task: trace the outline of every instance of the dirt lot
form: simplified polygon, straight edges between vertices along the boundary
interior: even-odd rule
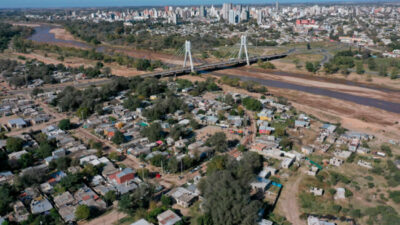
[[[55,38],[63,40],[71,40],[78,41],[73,35],[64,29],[62,28],[54,28],[50,30],[49,33],[51,33],[55,35]]]
[[[112,210],[112,211],[101,216],[92,220],[78,223],[80,225],[111,225],[115,223],[121,219],[127,216],[125,213],[119,212],[116,210]]]
[[[371,84],[379,86],[392,88],[395,89],[400,90],[400,79],[393,80],[388,77],[383,77],[375,75],[359,74],[353,72],[346,76],[339,73],[326,75],[325,73],[321,71],[316,74],[310,73],[305,70],[303,65],[303,69],[298,69],[293,62],[288,61],[285,59],[283,60],[277,60],[272,62],[279,70],[289,72],[300,73],[307,74],[312,76],[328,78],[345,80],[346,81],[352,81],[361,83],[366,84]]]

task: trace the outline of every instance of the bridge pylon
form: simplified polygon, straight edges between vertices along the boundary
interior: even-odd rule
[[[243,49],[245,54],[247,65],[250,65],[248,53],[247,46],[247,37],[244,35],[242,35],[241,38],[240,48],[238,56],[239,61],[242,57],[242,55]]]
[[[195,72],[194,70],[193,59],[192,61],[191,47],[191,43],[190,41],[186,41],[185,44],[185,56],[184,61],[183,68],[185,68],[187,63],[188,58],[189,58],[190,64],[191,72]]]

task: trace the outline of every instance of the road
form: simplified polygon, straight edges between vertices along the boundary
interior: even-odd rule
[[[303,179],[305,174],[302,172],[295,177],[295,179],[292,179],[286,184],[284,186],[281,193],[280,198],[278,202],[278,207],[282,213],[282,214],[286,216],[286,219],[290,222],[295,225],[305,225],[306,223],[300,219],[300,215],[301,215],[299,207],[297,198],[299,185],[300,183]]]

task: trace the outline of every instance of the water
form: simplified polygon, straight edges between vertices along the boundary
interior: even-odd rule
[[[400,104],[382,100],[359,96],[349,94],[335,91],[328,90],[323,88],[315,87],[311,87],[302,85],[294,84],[282,81],[272,80],[268,79],[242,76],[227,75],[233,77],[237,77],[242,80],[253,81],[266,86],[293,90],[319,95],[330,97],[355,103],[362,105],[369,106],[400,114]],[[28,39],[41,43],[63,43],[75,46],[81,48],[93,48],[93,46],[82,42],[71,40],[65,40],[57,39],[54,34],[50,33],[49,31],[57,26],[46,25],[42,25],[35,28],[35,33]],[[393,90],[355,83],[356,82],[348,82],[349,85],[364,87],[389,92]],[[95,47],[96,51],[105,52],[107,48],[103,46]],[[289,74],[285,72],[277,72],[276,75],[287,76],[296,76],[293,74]],[[225,74],[216,73],[212,73],[219,76],[223,76]]]
[[[72,45],[81,48],[91,48],[93,47],[85,43],[73,40],[67,40],[57,39],[53,33],[50,33],[50,29],[57,28],[57,26],[45,25],[40,25],[42,26],[35,27],[35,33],[30,37],[27,39],[40,43],[51,43],[55,44],[60,43]]]

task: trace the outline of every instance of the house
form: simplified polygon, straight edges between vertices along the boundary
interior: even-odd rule
[[[144,219],[141,219],[137,221],[129,225],[153,225],[153,224]]]
[[[0,172],[0,185],[2,185],[6,183],[11,184],[13,184],[14,180],[14,174],[10,171],[3,171],[5,172]]]
[[[301,120],[295,120],[295,125],[293,125],[297,128],[306,128],[310,126],[310,122]]]
[[[343,161],[344,160],[334,157],[330,159],[329,164],[339,167],[340,166],[345,162]]]
[[[343,199],[347,198],[345,196],[345,189],[343,188],[336,188],[336,193],[334,197],[335,200]]]
[[[257,115],[260,120],[267,121],[271,121],[273,118],[273,111],[267,109],[263,109],[262,111],[257,114]]]
[[[77,206],[73,205],[65,205],[58,209],[58,212],[65,222],[69,223],[75,221],[75,213]]]
[[[117,184],[121,184],[132,180],[134,179],[134,171],[130,168],[126,168],[121,171],[119,171],[113,174],[111,174],[107,177],[111,180],[117,183]]]
[[[170,210],[168,210],[158,215],[157,218],[159,225],[173,225],[180,221],[181,221],[181,219],[177,214]]]
[[[311,166],[313,167],[309,168],[309,170],[305,171],[306,173],[307,174],[311,176],[316,176],[319,170],[319,168],[315,166]]]
[[[313,193],[315,197],[316,196],[322,196],[324,192],[325,191],[321,188],[313,187],[310,188],[310,193]]]
[[[331,134],[336,130],[337,126],[331,124],[325,123],[327,124],[322,124],[324,125],[320,128],[325,131],[329,134]]]
[[[309,216],[307,220],[307,224],[310,225],[337,225],[334,223],[323,221],[318,218],[313,216]]]
[[[187,208],[197,199],[198,195],[190,191],[185,188],[181,187],[177,187],[168,192],[166,195],[169,196],[174,199],[176,203],[182,207]]]
[[[30,215],[28,211],[22,202],[18,200],[13,205],[14,215],[14,220],[19,223],[28,219],[29,215]]]
[[[137,186],[134,181],[135,177],[134,175],[134,171],[130,168],[126,168],[121,171],[111,174],[108,177],[109,181],[113,184],[115,188],[120,194],[124,194],[137,188]]]
[[[366,161],[360,160],[359,160],[357,164],[358,165],[366,168],[371,169],[373,168],[371,163]]]
[[[366,154],[370,153],[370,149],[368,148],[362,147],[358,147],[356,152],[359,154]]]
[[[37,214],[46,212],[52,209],[53,207],[49,200],[46,198],[42,196],[40,196],[37,198],[32,200],[30,204],[30,206],[32,214]]]
[[[284,158],[281,163],[282,168],[288,168],[294,163],[295,159],[293,158]]]
[[[261,221],[256,224],[259,225],[273,225],[273,222],[269,220],[263,219]]]
[[[8,159],[12,161],[15,160],[15,161],[19,160],[22,156],[23,155],[29,153],[25,150],[20,151],[11,153],[8,155]]]
[[[15,118],[17,119],[13,119],[9,120],[7,124],[9,128],[18,128],[18,129],[22,128],[27,127],[28,124],[21,118]]]
[[[79,190],[75,192],[74,197],[78,203],[78,204],[82,204],[86,205],[90,207],[94,207],[100,210],[102,210],[106,209],[106,203],[91,189],[85,185],[83,185],[83,187],[79,189]]]
[[[304,154],[308,155],[313,153],[314,152],[314,148],[312,146],[308,146],[309,145],[305,146],[302,146],[301,150]]]
[[[263,178],[257,178],[257,181],[249,183],[251,187],[254,192],[259,192],[263,193],[271,186],[272,182],[271,180]]]
[[[67,191],[63,193],[54,197],[53,202],[54,200],[55,205],[57,208],[61,208],[63,206],[72,204],[75,200],[71,193]]]

